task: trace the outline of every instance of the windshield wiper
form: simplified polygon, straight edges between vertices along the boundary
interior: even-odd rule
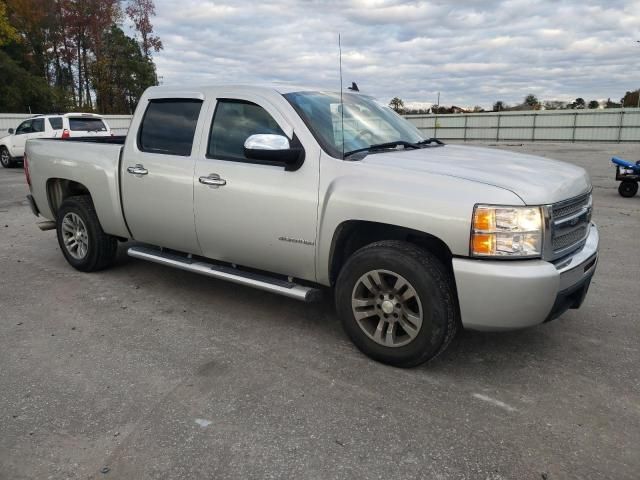
[[[417,149],[421,147],[417,144],[405,141],[400,140],[398,141],[388,142],[384,143],[369,145],[368,147],[352,150],[344,153],[344,158],[360,152],[380,150],[395,148],[399,146],[403,146],[406,148],[410,148]]]
[[[416,145],[423,145],[428,144],[435,143],[439,145],[444,145],[444,142],[436,138],[429,138],[418,142],[416,142]]]

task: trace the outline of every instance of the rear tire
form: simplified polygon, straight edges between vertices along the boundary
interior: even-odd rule
[[[433,359],[444,351],[454,337],[459,327],[458,311],[451,274],[435,256],[410,243],[399,241],[380,241],[364,247],[353,254],[341,269],[336,285],[336,308],[345,330],[355,345],[364,353],[375,360],[398,367],[413,367]]]
[[[5,168],[13,168],[16,164],[15,160],[13,158],[6,147],[2,146],[1,148],[0,146],[0,164]]]
[[[631,180],[625,180],[620,183],[618,190],[619,194],[623,197],[630,198],[636,195],[638,191],[638,182]]]
[[[79,271],[90,272],[97,271],[108,267],[113,264],[117,251],[117,239],[105,233],[100,224],[90,195],[68,197],[63,203],[57,213],[57,236],[60,247],[68,263]]]

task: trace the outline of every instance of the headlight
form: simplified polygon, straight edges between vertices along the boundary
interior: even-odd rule
[[[478,257],[540,257],[542,252],[543,230],[542,212],[540,207],[515,207],[478,205],[474,208],[470,247],[470,255]]]

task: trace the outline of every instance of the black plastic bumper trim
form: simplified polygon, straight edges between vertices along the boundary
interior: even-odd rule
[[[37,217],[41,214],[40,213],[36,203],[32,195],[28,193],[27,197],[29,204],[34,215]]]
[[[590,274],[582,279],[580,282],[558,293],[551,311],[545,320],[545,323],[553,320],[559,317],[569,309],[578,309],[582,305],[587,293],[592,279],[595,272],[595,268],[593,268]]]

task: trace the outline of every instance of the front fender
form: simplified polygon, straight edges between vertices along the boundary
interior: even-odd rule
[[[6,147],[11,155],[14,156],[14,154],[12,150],[12,143],[10,140],[12,136],[13,135],[7,135],[1,138],[0,139],[0,147]]]
[[[454,255],[468,256],[471,219],[475,203],[488,203],[521,205],[523,201],[510,191],[494,186],[448,176],[421,173],[412,176],[407,172],[381,172],[379,167],[356,162],[339,161],[337,166],[325,161],[327,171],[321,176],[327,183],[321,182],[319,211],[318,243],[316,259],[317,282],[326,285],[330,285],[330,263],[331,247],[336,230],[344,221],[359,220],[387,224],[423,232],[441,239]]]

